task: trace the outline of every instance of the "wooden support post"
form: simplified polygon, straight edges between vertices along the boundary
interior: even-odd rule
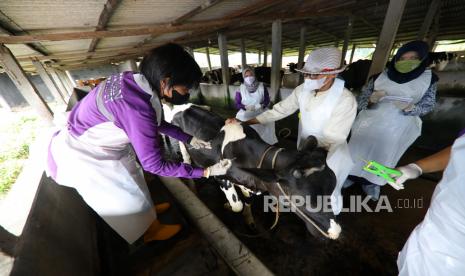
[[[346,55],[348,47],[352,32],[353,26],[353,16],[349,16],[348,20],[347,29],[345,34],[344,45],[343,43],[341,62],[341,66],[344,65]]]
[[[354,43],[352,47],[351,54],[349,62],[350,65],[353,61],[354,55],[355,54],[356,44]]]
[[[263,46],[264,57],[263,55],[263,66],[266,67],[268,63],[267,64],[268,52],[267,46],[268,48],[267,42],[267,38],[265,35],[264,39]]]
[[[57,68],[56,72],[59,78],[66,89],[69,95],[72,95],[74,88],[74,86],[72,85],[67,77],[64,72],[58,69]]]
[[[135,60],[133,59],[129,59],[127,60],[121,64],[118,65],[118,71],[122,73],[122,72],[129,71],[137,72],[137,65]]]
[[[417,40],[425,40],[427,36],[434,19],[439,9],[441,2],[441,0],[432,0],[426,15],[424,19],[421,27],[417,37]]]
[[[0,94],[0,106],[5,109],[9,111],[12,111],[12,106],[7,102],[3,96],[3,95]]]
[[[430,51],[434,52],[437,36],[439,32],[439,26],[440,10],[438,10],[436,15],[435,18],[433,27],[428,36],[427,42],[430,48]]]
[[[282,58],[282,20],[275,20],[272,24],[272,61],[271,72],[270,97],[274,102],[278,98],[281,78],[280,79],[280,74]]]
[[[306,40],[305,36],[306,32],[306,28],[305,26],[301,26],[300,29],[300,39],[299,44],[298,61],[297,68],[300,69],[303,67],[305,54],[306,46]],[[303,74],[299,74],[299,84],[302,83],[303,83],[304,79]]]
[[[72,76],[69,70],[66,70],[65,73],[73,87],[73,88],[77,87],[77,85],[76,81]]]
[[[261,62],[262,54],[261,56],[261,52],[259,49],[258,54],[258,65],[259,65],[263,64]]]
[[[229,87],[230,78],[229,73],[229,69],[228,52],[226,35],[222,33],[218,33],[218,43],[220,55],[222,74],[223,85],[225,88],[225,96],[226,104],[229,108],[230,104]]]
[[[38,73],[45,85],[51,93],[55,100],[57,102],[61,104],[66,104],[66,99],[59,92],[57,88],[48,74],[45,69],[42,63],[36,59],[33,59],[32,62],[35,67],[36,68]]]
[[[305,41],[306,41],[305,35],[306,31],[306,27],[305,26],[301,26],[300,29],[300,37],[299,46],[298,61],[297,68],[300,69],[303,67],[304,59],[305,55],[306,45]]]
[[[21,67],[16,59],[8,48],[3,45],[0,45],[0,60],[5,70],[11,79],[28,103],[33,107],[34,107],[40,117],[44,119],[49,125],[53,125],[53,113],[39,93],[37,89],[33,84],[28,78],[26,74]]]
[[[69,95],[65,87],[53,67],[47,67],[47,70],[50,75],[51,76],[53,81],[58,89],[58,91],[62,94],[64,98],[69,98],[70,94]]]
[[[403,13],[407,0],[390,0],[382,28],[373,57],[372,63],[369,72],[368,77],[372,76],[373,74],[381,72],[384,68],[388,59],[390,51],[394,42],[396,35]]]
[[[186,51],[193,57],[194,57],[194,52],[192,48],[190,47],[185,47]]]
[[[206,56],[208,64],[208,67],[209,71],[212,71],[212,68],[210,56],[209,47],[206,47]]]
[[[246,50],[245,41],[243,38],[240,40],[241,52],[241,64],[243,70],[247,65],[246,52]]]

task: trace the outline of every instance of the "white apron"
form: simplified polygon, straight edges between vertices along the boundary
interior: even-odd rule
[[[256,105],[261,103],[264,99],[264,88],[262,83],[260,83],[256,91],[253,93],[248,92],[248,91],[244,84],[240,84],[240,91],[242,100],[241,103],[246,106],[249,105]],[[260,136],[265,142],[272,145],[278,142],[275,132],[275,123],[271,122],[266,124],[259,124],[251,125]],[[246,121],[256,117],[267,110],[262,108],[254,111],[249,111],[240,109],[236,115],[236,118],[242,121]]]
[[[436,187],[432,197],[431,203],[423,221],[414,229],[398,257],[397,263],[399,271],[399,275],[416,275],[420,276],[433,275],[437,275],[460,276],[465,275],[465,136],[456,140],[452,148],[450,159],[441,181]]]
[[[144,178],[143,171],[136,159],[135,153],[125,132],[121,129],[115,126],[113,122],[106,122],[90,128],[77,138],[72,136],[65,127],[51,140],[50,150],[57,167],[56,182],[61,185],[75,188],[89,206],[122,237],[129,243],[132,243],[142,236],[151,223],[156,219],[156,215],[148,188]],[[162,116],[158,116],[161,112],[161,104],[157,98],[151,101],[157,115],[158,123],[160,122]],[[97,105],[101,113],[111,121],[112,117],[106,109],[102,108],[101,102],[97,99]],[[100,100],[103,85],[96,98]]]
[[[299,107],[301,115],[299,123],[299,128],[298,145],[299,147],[301,141],[312,135],[319,139],[323,137],[324,126],[330,118],[332,113],[340,99],[344,89],[344,81],[336,78],[323,103],[316,109],[309,110],[306,104],[313,94],[303,90],[299,97]],[[336,187],[331,196],[331,203],[333,211],[335,215],[339,214],[342,208],[342,203],[341,188],[349,173],[353,166],[353,162],[346,142],[330,146],[327,158],[327,164],[335,174],[337,182]]]
[[[389,167],[395,167],[400,158],[408,148],[420,135],[422,122],[418,116],[407,116],[389,100],[381,101],[377,104],[376,108],[372,109],[362,110],[358,115],[352,127],[352,132],[349,144],[349,148],[355,163],[355,165],[350,173],[352,175],[365,178],[369,181],[378,185],[385,185],[386,181],[382,178],[367,172],[363,171],[364,160],[373,160]],[[422,75],[411,81],[403,84],[399,84],[389,79],[386,72],[379,75],[374,84],[374,90],[386,92],[387,96],[396,96],[411,100],[411,103],[418,103],[430,85],[432,74],[430,70],[426,70]]]

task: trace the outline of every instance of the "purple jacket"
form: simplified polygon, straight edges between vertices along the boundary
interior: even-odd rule
[[[242,104],[242,99],[241,95],[240,90],[237,90],[235,94],[235,106],[237,110],[241,109],[245,110],[245,105]],[[262,102],[261,103],[264,108],[268,106],[270,103],[270,99],[268,91],[266,87],[264,85],[264,98]]]
[[[192,137],[184,132],[179,128],[164,121],[158,126],[157,124],[156,113],[151,104],[150,100],[152,96],[146,92],[136,83],[132,72],[125,72],[108,78],[103,94],[104,104],[109,113],[113,115],[114,119],[113,123],[117,127],[123,130],[127,135],[144,170],[157,175],[190,178],[199,178],[203,176],[203,168],[195,168],[188,164],[168,161],[163,158],[162,147],[159,140],[159,133],[163,133],[184,143],[188,143]],[[97,93],[100,86],[97,86],[80,102],[73,108],[68,121],[68,127],[69,131],[73,136],[78,137],[88,129],[101,123],[110,121],[100,113],[97,107],[96,100]]]
[[[460,137],[464,135],[465,135],[465,129],[464,129],[460,131],[458,137]]]

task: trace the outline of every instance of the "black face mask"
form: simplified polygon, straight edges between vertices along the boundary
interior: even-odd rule
[[[187,103],[191,94],[188,93],[184,95],[180,94],[179,92],[174,89],[172,91],[172,98],[164,97],[166,101],[175,105],[181,105]]]

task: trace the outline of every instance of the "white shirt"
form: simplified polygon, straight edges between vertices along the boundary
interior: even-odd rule
[[[349,133],[355,118],[357,110],[357,103],[355,97],[348,89],[344,88],[344,91],[334,109],[329,120],[323,130],[323,137],[319,141],[319,145],[325,147],[329,147],[330,145],[345,142]],[[300,93],[303,93],[303,84],[301,84],[285,99],[273,106],[273,109],[267,111],[257,116],[256,119],[262,124],[268,123],[282,119],[296,112],[299,108],[299,103],[298,101]],[[306,93],[312,93],[312,97],[307,97],[307,102],[305,105],[309,111],[322,104],[329,90],[318,92],[312,91]],[[304,124],[307,122],[301,122]]]

